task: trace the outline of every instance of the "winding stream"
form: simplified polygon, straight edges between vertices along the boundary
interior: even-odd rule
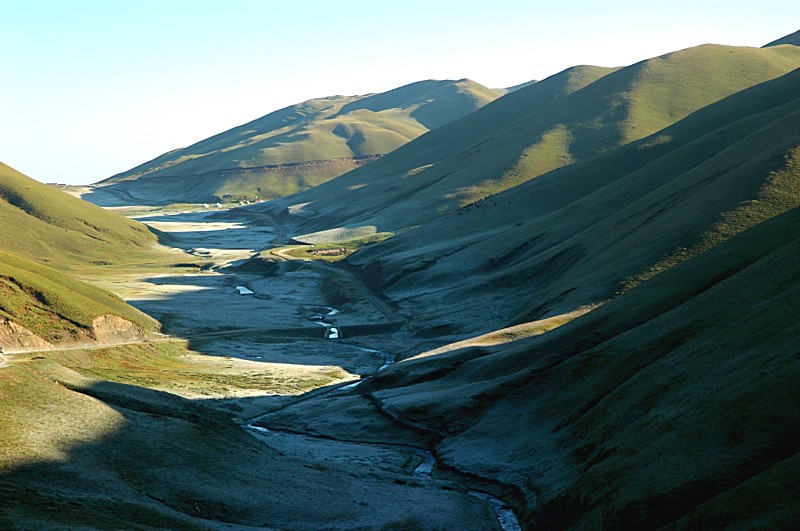
[[[469,494],[488,503],[495,513],[501,528],[505,531],[521,531],[521,527],[517,516],[511,507],[501,499],[481,491],[470,490]],[[424,449],[401,444],[353,443],[347,443],[386,448],[396,448],[413,451],[419,458],[420,462],[410,475],[414,478],[424,480],[432,480],[432,473],[437,464],[436,456],[431,452]],[[305,442],[324,438],[309,435],[289,432],[281,430],[271,430],[262,426],[257,426],[253,424],[275,411],[249,419],[244,427],[250,433],[258,439],[266,443],[266,439],[275,433],[284,436],[303,438]],[[338,394],[352,389],[371,378],[379,372],[394,363],[395,359],[393,354],[363,347],[359,347],[362,351],[376,354],[384,360],[384,364],[371,375],[356,382],[332,389],[314,397],[319,398],[327,395]]]
[[[452,480],[432,477],[439,464],[435,454],[425,449],[404,445],[338,441],[329,438],[274,429],[253,425],[278,410],[250,418],[243,427],[254,437],[263,443],[272,446],[309,449],[319,455],[346,463],[351,469],[355,466],[349,454],[364,455],[366,460],[381,464],[393,470],[405,470],[408,474],[408,459],[413,453],[419,460],[410,476],[416,480],[450,484]],[[191,214],[187,225],[181,230],[176,229],[177,220],[170,226],[162,228],[174,235],[184,233],[183,245],[189,252],[204,259],[217,261],[208,270],[225,275],[221,267],[243,257],[242,249],[253,249],[262,245],[264,234],[251,231],[243,231],[234,234],[239,238],[231,243],[229,228],[239,228],[239,225],[230,224],[222,226],[204,214]],[[519,531],[521,527],[512,509],[501,500],[489,494],[477,491],[469,491],[470,495],[481,500],[493,509],[500,525],[506,531]],[[395,354],[359,346],[359,350],[377,357],[383,362],[373,373],[351,383],[333,388],[308,397],[318,398],[346,392],[355,388],[395,363]],[[397,316],[355,278],[343,271],[334,271],[337,276],[352,284],[389,322],[397,320]],[[246,297],[236,302],[249,303],[249,298],[260,299],[270,297],[262,289],[260,284],[246,284],[234,276],[235,281],[225,286],[229,293]],[[308,319],[323,327],[334,327],[331,317],[339,313],[339,309],[322,305],[301,304],[302,312],[312,312]],[[277,235],[273,235],[274,242],[279,243],[288,239],[284,227],[276,222]],[[261,355],[253,354],[246,357],[261,360]],[[248,223],[244,222],[240,225],[246,228]],[[207,224],[198,229],[197,224]],[[0,355],[0,365],[5,360]],[[348,478],[337,478],[347,482]]]

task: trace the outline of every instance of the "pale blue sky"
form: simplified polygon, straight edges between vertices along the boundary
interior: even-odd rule
[[[625,65],[653,56],[709,42],[755,47],[800,29],[800,3],[796,0],[645,1],[429,0],[386,1],[242,0],[0,0],[0,160],[38,180],[86,184],[96,182],[175,148],[182,147],[285,106],[316,97],[382,92],[417,80],[470,78],[489,87],[503,87],[543,78],[576,64]]]

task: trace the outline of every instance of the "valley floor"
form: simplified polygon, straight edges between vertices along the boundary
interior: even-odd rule
[[[267,220],[218,218],[213,211],[148,215],[139,219],[168,236],[171,247],[190,254],[175,273],[155,275],[137,271],[89,279],[111,290],[163,323],[166,336],[157,341],[112,347],[14,355],[14,364],[0,372],[0,398],[24,381],[32,395],[4,400],[0,426],[6,435],[0,446],[0,494],[9,502],[0,514],[0,528],[104,527],[118,518],[128,527],[321,529],[326,528],[415,528],[488,529],[501,526],[493,506],[503,503],[472,492],[464,479],[435,468],[426,437],[398,427],[361,396],[339,392],[391,363],[399,351],[409,349],[410,336],[403,332],[359,336],[370,327],[392,324],[391,310],[359,285],[343,286],[346,297],[334,308],[321,289],[325,283],[354,284],[358,281],[313,264],[271,255],[267,269],[238,267],[286,235]],[[270,428],[269,415],[322,395],[332,409],[347,401],[349,413],[333,431],[338,435],[323,435],[307,422]],[[337,416],[329,414],[322,432],[330,432]],[[340,339],[326,339],[332,327],[344,333]]]

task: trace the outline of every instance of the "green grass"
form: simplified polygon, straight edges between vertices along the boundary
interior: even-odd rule
[[[519,487],[529,501],[521,516],[529,523],[544,522],[555,528],[653,528],[680,522],[689,527],[749,527],[756,524],[779,528],[798,518],[796,473],[798,454],[798,389],[794,383],[800,374],[796,345],[800,286],[800,217],[797,208],[749,228],[576,319],[539,336],[475,348],[468,345],[400,363],[372,381],[372,394],[390,411],[405,419],[445,434],[437,452],[445,463]]]
[[[163,270],[175,261],[175,256],[157,250],[156,236],[143,225],[75,198],[59,190],[37,182],[5,165],[0,165],[0,316],[23,326],[46,340],[53,342],[87,340],[94,336],[94,319],[104,315],[115,315],[131,322],[145,330],[155,330],[157,323],[109,292],[70,277],[71,273],[86,278],[112,276],[130,268]]]
[[[3,500],[0,525],[4,529],[206,529],[229,528],[312,529],[358,527],[377,529],[400,522],[430,521],[430,506],[445,517],[436,519],[436,528],[462,528],[469,523],[488,521],[488,515],[464,495],[454,503],[452,491],[441,493],[441,483],[426,484],[409,481],[408,463],[416,459],[409,451],[323,440],[307,445],[290,436],[260,441],[229,418],[246,410],[257,414],[275,404],[274,392],[299,392],[298,385],[324,385],[339,376],[335,368],[319,367],[317,383],[305,377],[294,383],[277,379],[272,367],[230,358],[196,355],[177,342],[132,345],[101,351],[63,351],[16,357],[13,365],[0,371],[0,496]],[[468,512],[465,517],[450,516],[460,508]]]
[[[476,333],[568,312],[584,305],[608,300],[641,275],[648,276],[676,264],[690,249],[704,250],[746,227],[789,209],[797,199],[794,162],[800,139],[796,125],[800,102],[796,91],[798,72],[749,88],[697,112],[650,137],[585,161],[579,161],[518,185],[352,255],[347,263],[364,270],[392,298],[410,306],[410,311],[429,326],[459,326],[464,333]],[[452,308],[446,303],[456,301],[461,304]]]
[[[156,204],[162,204],[166,201],[208,201],[225,196],[258,195],[268,198],[275,198],[309,188],[355,168],[356,164],[343,162],[354,157],[385,154],[430,130],[460,117],[499,97],[499,93],[468,80],[454,81],[429,81],[416,83],[377,95],[323,98],[309,101],[271,113],[252,122],[222,133],[184,149],[175,150],[103,182],[132,193]],[[308,161],[332,161],[323,168],[260,168],[264,166],[291,165]],[[161,185],[165,180],[172,181],[167,187],[155,186],[151,179]],[[256,168],[254,172],[244,172],[249,168]]]
[[[140,387],[163,390],[186,396],[201,396],[234,397],[243,392],[249,395],[264,394],[296,395],[340,381],[349,375],[339,367],[308,368],[305,372],[289,373],[272,368],[234,367],[230,358],[209,358],[189,350],[185,341],[171,341],[146,344],[127,345],[102,349],[47,353],[46,357],[89,378]]]
[[[595,302],[606,302],[585,315],[534,337],[488,335],[397,364],[371,381],[373,397],[392,413],[443,435],[437,454],[448,464],[519,487],[528,504],[521,512],[529,525],[556,528],[785,527],[798,519],[796,474],[799,443],[796,378],[800,375],[797,350],[800,273],[800,130],[799,69],[709,104],[650,136],[582,160],[578,155],[588,137],[569,136],[569,145],[576,162],[537,177],[349,257],[348,263],[380,278],[380,286],[413,318],[417,331],[429,332],[439,341],[556,315]],[[770,70],[797,51],[782,50],[762,56],[758,50],[741,50],[742,56],[767,58]],[[683,67],[704,54],[729,53],[728,48],[708,47],[671,66]],[[611,127],[610,141],[625,143],[630,127]],[[675,108],[646,114],[656,122],[676,113]],[[666,97],[655,90],[641,93],[644,102]],[[618,295],[621,281],[647,271]],[[641,64],[633,79],[652,73]],[[658,60],[654,72],[671,71]],[[736,72],[721,56],[722,70]],[[459,162],[467,167],[474,158],[465,155]],[[611,83],[611,73],[594,84]]]
[[[320,260],[328,262],[337,262],[346,258],[356,251],[366,247],[386,240],[392,236],[392,233],[375,233],[360,238],[329,243],[320,243],[313,245],[306,245],[286,247],[282,249],[287,249],[286,254],[298,259],[311,260]]]
[[[0,162],[0,228],[0,249],[8,249],[20,255],[61,266],[84,265],[94,260],[110,261],[118,263],[154,258],[153,248],[157,238],[143,225],[80,200],[52,187],[39,183],[5,165]]]
[[[619,70],[579,66],[508,94],[465,117],[432,131],[370,164],[285,201],[277,200],[276,208],[308,203],[329,226],[376,225],[381,230],[393,230],[418,225],[573,163],[592,160],[659,131],[728,96],[783,75],[800,66],[800,47],[749,48],[705,45],[653,58]],[[316,220],[300,219],[311,229],[324,229]],[[598,170],[586,180],[604,180],[604,173]]]
[[[719,220],[699,237],[697,243],[688,248],[681,247],[652,266],[645,272],[625,282],[622,289],[627,290],[668,269],[684,261],[707,251],[749,228],[800,206],[800,145],[790,150],[785,157],[785,166],[775,171],[770,172],[753,199],[744,201],[734,209],[720,214]]]

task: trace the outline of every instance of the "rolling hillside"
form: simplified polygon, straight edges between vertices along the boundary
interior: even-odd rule
[[[788,45],[762,49],[707,45],[668,54],[619,69],[576,67],[505,96],[470,115],[421,137],[370,165],[302,193],[272,202],[266,206],[275,212],[288,208],[300,234],[336,227],[373,227],[378,231],[389,231],[417,225],[570,164],[586,161],[657,132],[696,111],[734,93],[785,74],[800,65],[800,48]]]
[[[120,262],[135,258],[137,254],[147,257],[157,238],[143,225],[75,198],[23,175],[7,165],[0,163],[0,249],[10,250],[19,255],[60,266],[83,265],[96,261],[105,263]]]
[[[584,305],[598,303],[693,255],[699,254],[744,229],[796,206],[800,198],[796,173],[800,135],[796,126],[800,111],[800,69],[779,78],[748,89],[695,113],[659,133],[586,162],[573,164],[461,209],[353,255],[347,263],[362,270],[385,293],[402,304],[420,325],[445,330],[478,332],[571,311]]]
[[[144,338],[147,332],[157,328],[157,323],[109,292],[69,277],[51,268],[0,250],[0,346],[13,350],[17,349],[38,348],[46,350],[55,344],[67,344],[106,339]]]
[[[764,46],[766,47],[783,45],[787,44],[796,46],[800,46],[800,30],[789,35],[785,36],[770,43]]]
[[[800,264],[800,68],[732,93],[683,117],[651,135],[544,174],[355,253],[345,262],[397,303],[413,325],[419,345],[437,346],[395,364],[332,405],[311,400],[286,409],[269,420],[274,426],[298,425],[330,437],[356,437],[381,416],[428,442],[445,467],[484,479],[485,486],[514,502],[525,525],[537,529],[787,529],[799,522],[800,420],[798,415]],[[780,55],[796,53],[781,46]]]
[[[718,528],[791,528],[800,516],[796,502],[800,439],[796,382],[800,374],[797,345],[800,326],[794,316],[800,308],[800,211],[796,208],[740,234],[713,249],[658,276],[571,323],[540,336],[496,346],[477,346],[404,361],[371,384],[371,399],[406,422],[439,435],[438,454],[447,465],[498,481],[518,496],[524,520],[534,527],[549,528],[635,529],[668,527],[679,529]],[[305,411],[313,417],[313,403]]]
[[[156,322],[110,293],[67,276],[64,272],[85,273],[87,267],[120,265],[139,260],[153,260],[156,237],[142,225],[80,200],[33,180],[4,164],[0,164],[0,346],[13,349],[38,347],[45,348],[54,343],[70,343],[108,338],[139,337],[158,326]]]
[[[219,215],[261,223],[284,221],[290,237],[320,242],[362,238],[364,247],[338,262],[375,293],[355,281],[351,289],[372,300],[381,295],[403,319],[400,330],[350,344],[388,362],[355,385],[321,391],[341,376],[306,383],[294,373],[280,383],[278,365],[318,363],[296,353],[314,346],[263,330],[202,328],[198,348],[219,331],[233,333],[220,356],[195,355],[176,342],[17,358],[0,373],[1,528],[360,528],[371,529],[488,528],[488,504],[465,502],[475,488],[512,503],[525,529],[794,529],[800,521],[800,319],[800,50],[789,37],[763,49],[705,45],[619,68],[579,66],[515,91],[408,143],[371,163],[302,193]],[[58,193],[2,165],[0,178],[0,341],[16,325],[37,334],[32,342],[92,339],[114,315],[144,329],[153,324],[109,294],[66,278],[59,270],[76,271],[86,263],[121,265],[146,254],[155,239],[140,226]],[[385,95],[309,102],[270,119],[301,122],[303,112],[318,115],[292,132],[330,160],[351,160],[373,149],[352,118],[415,108],[414,122],[428,127],[443,115],[417,106],[414,87]],[[168,168],[114,180],[115,193],[169,200],[193,181],[199,198],[206,181],[167,172],[213,161],[211,153],[252,149],[286,170],[290,154],[268,137],[234,148],[222,134]],[[282,306],[281,291],[298,293],[314,277],[298,275],[292,286],[275,266],[262,281]],[[264,444],[229,420],[266,425],[275,437]],[[251,332],[263,349],[236,359],[243,333]],[[430,479],[416,474],[416,462],[435,461]],[[303,274],[316,265],[298,260],[284,265]],[[364,150],[335,158],[342,144]],[[214,290],[191,279],[199,294]],[[320,351],[338,343],[319,338]],[[390,457],[399,447],[414,454]],[[243,139],[254,124],[236,130]],[[209,317],[223,311],[208,303]]]
[[[463,116],[497,98],[501,94],[467,79],[456,81],[421,81],[383,93],[364,96],[337,96],[312,100],[280,110],[185,148],[172,151],[142,165],[98,183],[103,191],[155,204],[174,202],[227,200],[243,196],[273,198],[309,188],[362,165],[401,146],[426,132]]]

